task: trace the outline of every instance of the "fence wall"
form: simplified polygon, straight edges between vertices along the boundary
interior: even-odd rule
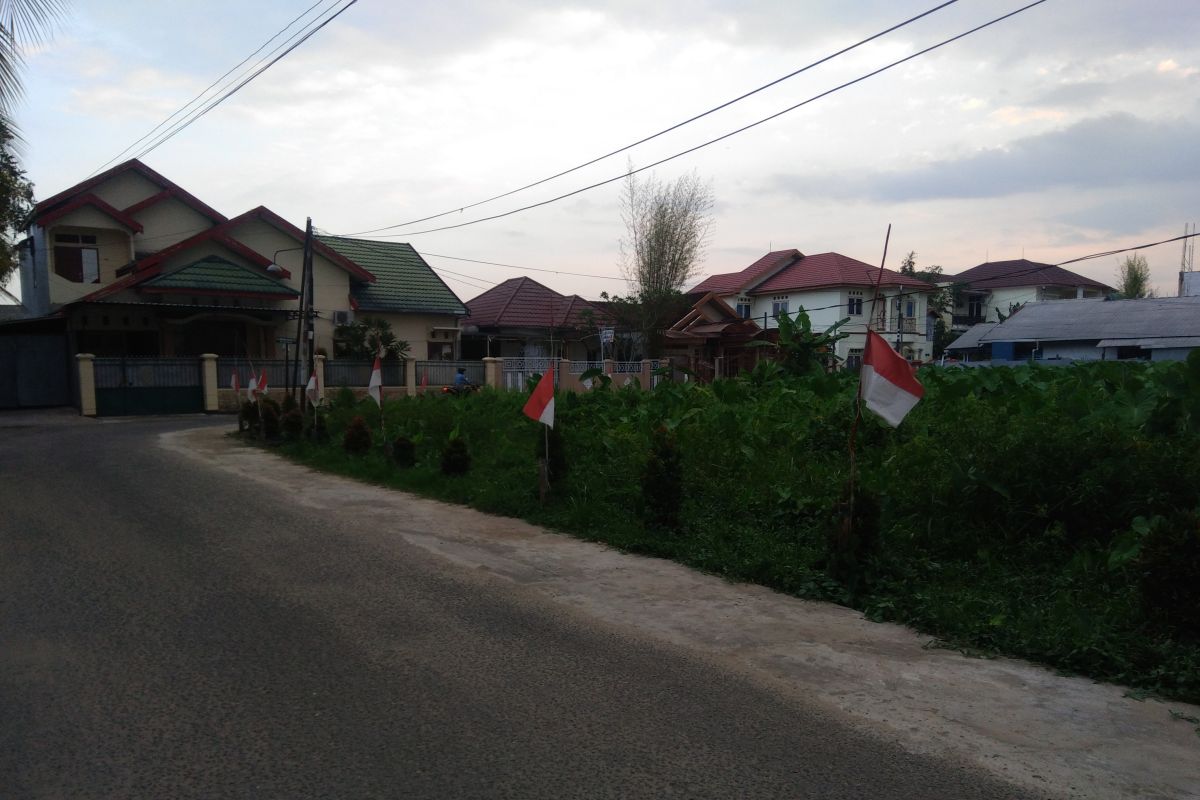
[[[473,384],[482,386],[485,382],[484,362],[480,361],[417,361],[415,366],[418,385],[435,386],[439,387],[453,385],[458,369],[464,369],[467,379]]]

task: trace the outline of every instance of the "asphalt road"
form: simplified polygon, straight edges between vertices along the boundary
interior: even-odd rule
[[[495,578],[455,566],[379,530],[358,530],[334,514],[312,512],[282,492],[268,492],[158,447],[158,433],[196,424],[229,424],[227,420],[146,419],[107,423],[0,416],[0,798],[874,798],[1016,798],[1029,796],[959,765],[915,756],[853,727],[852,720],[780,695],[689,652],[637,638],[588,620]]]

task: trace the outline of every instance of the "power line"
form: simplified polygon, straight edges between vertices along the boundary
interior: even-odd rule
[[[182,120],[160,135],[133,157],[139,159],[151,152],[197,121],[274,65],[359,1],[350,0],[345,5],[316,25],[309,28],[297,39],[299,32],[290,39],[296,39],[286,49],[221,95],[211,100],[202,108],[194,112],[186,119]],[[281,48],[277,47],[272,53],[276,52]]]
[[[664,129],[578,165],[519,187],[470,204],[421,218],[379,228],[344,235],[351,236],[368,235],[396,228],[420,223],[467,210],[535,187],[577,171],[646,143],[650,141],[710,115],[871,42],[958,2],[958,0],[949,0],[892,26],[745,93]]]
[[[769,116],[675,154],[617,176],[568,192],[546,200],[470,221],[423,230],[381,235],[387,238],[406,237],[443,231],[465,227],[510,216],[557,202],[612,183],[690,154],[749,130],[797,109],[887,71],[907,62],[966,37],[1046,2],[1048,0],[1035,0],[1029,4],[872,71],[805,100]],[[403,227],[402,223],[389,227]]]
[[[473,263],[496,266],[525,271],[539,272],[610,280],[625,281],[625,279],[617,276],[591,274],[522,266],[437,254],[424,251],[418,251],[419,255]]]
[[[112,158],[90,173],[88,177],[101,171],[151,136],[169,122],[194,104],[225,79],[263,50],[272,42],[293,26],[297,22],[327,0],[319,0],[278,31],[252,53],[217,79],[202,91],[170,115],[161,121],[152,129]],[[330,7],[340,1],[341,0],[331,0]],[[319,15],[326,13],[328,8]]]

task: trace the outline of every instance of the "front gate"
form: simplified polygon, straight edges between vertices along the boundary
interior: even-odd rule
[[[194,358],[96,358],[94,364],[97,415],[102,416],[186,413],[204,412],[201,359]]]
[[[71,405],[66,338],[60,334],[20,334],[0,336],[0,409],[62,406]]]

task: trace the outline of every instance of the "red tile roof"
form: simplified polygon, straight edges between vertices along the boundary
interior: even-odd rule
[[[928,283],[892,270],[884,269],[881,279],[879,268],[837,253],[830,252],[803,257],[752,289],[750,294],[764,294],[788,291],[839,286],[873,286],[878,282],[884,286],[902,285],[906,287],[932,290],[936,287]]]
[[[760,279],[797,258],[803,258],[803,254],[795,249],[770,252],[740,272],[718,274],[711,276],[687,292],[687,294],[702,294],[710,292],[721,294],[731,294],[737,292],[749,284]]]
[[[462,324],[484,327],[542,328],[557,327],[583,328],[587,326],[585,311],[590,311],[596,321],[607,318],[607,312],[577,295],[562,295],[527,277],[521,277],[507,280],[467,302],[468,315]]]
[[[974,289],[989,289],[1034,286],[1088,287],[1112,291],[1112,287],[1057,266],[1030,261],[1026,259],[982,263],[951,278],[954,282],[967,284]]]

